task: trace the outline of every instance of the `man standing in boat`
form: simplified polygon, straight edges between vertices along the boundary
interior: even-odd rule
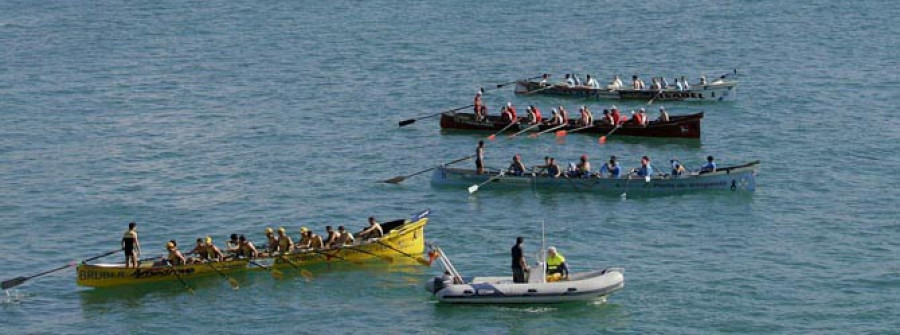
[[[137,258],[140,254],[140,246],[137,235],[135,222],[131,222],[128,227],[128,231],[124,234],[121,243],[126,258],[125,263],[125,268],[132,267],[137,268],[138,266]]]
[[[523,246],[524,238],[520,236],[516,238],[516,244],[511,248],[512,264],[511,264],[513,275],[513,283],[526,283],[525,277],[525,273],[529,271],[526,260],[524,256]]]

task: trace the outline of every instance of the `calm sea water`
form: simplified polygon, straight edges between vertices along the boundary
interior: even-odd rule
[[[0,305],[2,333],[237,333],[597,333],[896,333],[900,327],[900,278],[897,157],[900,134],[895,114],[900,86],[898,48],[900,5],[893,1],[594,2],[588,1],[513,2],[269,1],[250,3],[227,1],[0,1],[0,252],[2,280],[38,272],[114,248],[128,221],[138,220],[146,256],[161,253],[166,239],[185,241],[211,233],[219,241],[236,231],[260,241],[265,225],[322,229],[327,224],[363,227],[366,217],[399,218],[428,207],[433,211],[426,237],[441,244],[464,275],[506,274],[509,248],[518,234],[526,237],[529,255],[539,246],[541,220],[546,223],[548,243],[556,246],[578,271],[610,266],[626,267],[626,288],[604,304],[510,307],[440,306],[421,287],[438,270],[409,265],[360,268],[336,266],[315,267],[316,279],[308,283],[293,275],[279,282],[260,272],[237,275],[243,286],[236,292],[218,277],[195,280],[197,295],[188,295],[176,282],[108,291],[76,287],[73,270],[31,280]],[[645,153],[660,163],[674,157],[697,167],[708,154],[724,165],[759,159],[763,162],[755,195],[701,194],[649,198],[482,190],[470,197],[464,189],[432,189],[426,175],[392,186],[375,181],[410,173],[472,153],[477,135],[441,133],[435,118],[397,129],[399,120],[469,104],[476,88],[545,73],[593,73],[606,80],[613,75],[674,76],[724,73],[736,68],[740,74],[739,101],[719,104],[664,104],[672,113],[706,112],[701,142],[613,138],[603,147],[592,136],[568,136],[564,144],[547,137],[488,144],[488,166],[500,166],[518,152],[531,164],[550,154],[566,162],[586,153],[597,161],[613,153],[630,167]],[[511,86],[484,97],[494,112],[504,102],[576,108],[578,101],[513,95]],[[589,102],[595,111],[611,103]],[[618,103],[625,110],[646,104]]]

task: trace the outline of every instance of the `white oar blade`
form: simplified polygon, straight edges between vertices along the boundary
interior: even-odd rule
[[[474,186],[470,186],[468,189],[469,194],[473,194],[474,193],[478,190],[479,186],[477,185],[472,185]]]
[[[644,178],[646,183],[649,183],[651,181],[651,177],[649,176],[645,176],[645,178]]]

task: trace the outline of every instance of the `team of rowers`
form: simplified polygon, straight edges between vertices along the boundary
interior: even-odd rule
[[[243,235],[232,234],[224,250],[216,246],[210,236],[196,239],[196,244],[189,252],[183,253],[179,250],[177,242],[173,239],[166,243],[167,255],[154,265],[159,266],[178,265],[202,263],[209,261],[221,261],[239,258],[250,258],[279,256],[293,253],[312,252],[337,248],[347,245],[353,245],[366,240],[381,238],[384,234],[381,225],[372,217],[368,218],[369,225],[354,235],[340,225],[336,231],[330,226],[326,226],[326,237],[324,238],[305,227],[301,227],[299,240],[295,243],[293,239],[288,235],[285,228],[281,227],[276,230],[270,227],[265,228],[267,244],[258,248]],[[140,254],[140,245],[137,238],[136,223],[132,222],[122,239],[122,248],[126,257],[126,267],[138,267],[138,262],[137,258]]]
[[[527,114],[524,121],[529,125],[536,125],[541,124],[551,126],[560,126],[568,124],[585,127],[594,125],[594,117],[588,106],[582,105],[579,109],[579,119],[570,119],[568,111],[561,105],[556,108],[551,109],[551,116],[545,120],[537,107],[530,105],[526,109]],[[645,108],[631,111],[631,118],[622,115],[617,107],[613,105],[608,109],[603,109],[603,115],[599,120],[602,125],[623,125],[628,124],[647,127],[650,121]],[[476,94],[474,101],[474,109],[476,120],[480,122],[488,119],[488,108],[483,104],[481,89]],[[505,122],[520,122],[516,109],[510,101],[501,108],[501,120]],[[669,115],[662,105],[659,110],[659,115],[656,121],[663,122],[669,122]]]
[[[599,170],[594,171],[587,155],[582,155],[578,163],[569,163],[568,167],[564,172],[559,166],[554,157],[544,156],[544,164],[533,166],[530,170],[533,176],[543,174],[551,178],[621,178],[623,170],[619,164],[616,156],[611,156],[608,162],[604,163]],[[633,168],[627,176],[651,177],[657,174],[648,156],[642,156],[640,168]],[[523,163],[519,155],[515,155],[505,173],[514,176],[523,176],[529,171]],[[671,170],[671,176],[678,177],[691,173],[677,160],[670,160]],[[700,174],[714,172],[718,169],[713,156],[707,156],[707,162],[695,173]],[[477,173],[483,173],[483,165],[480,165]],[[476,152],[483,153],[483,148]]]
[[[554,83],[550,83],[550,74],[544,74],[539,84],[545,87],[554,86],[583,87],[593,89],[599,89],[603,88],[597,79],[588,74],[583,82],[576,74],[572,74],[566,74],[562,82]],[[674,89],[679,91],[690,90],[690,85],[685,76],[676,77],[674,83],[670,84],[665,77],[652,77],[649,89],[653,90]],[[615,75],[608,85],[604,88],[612,90],[619,90],[627,87],[623,83],[619,76]],[[633,75],[632,80],[631,89],[638,90],[644,90],[648,89],[644,81],[638,75]],[[700,77],[698,85],[709,85],[705,75]],[[725,74],[714,82],[714,84],[724,80],[726,76]]]

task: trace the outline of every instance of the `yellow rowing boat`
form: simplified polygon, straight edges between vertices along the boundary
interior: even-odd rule
[[[378,239],[369,239],[358,244],[332,249],[300,252],[288,254],[281,257],[257,258],[257,262],[272,264],[277,267],[303,266],[332,261],[339,262],[345,261],[358,262],[394,256],[415,258],[420,257],[424,251],[424,228],[427,223],[429,210],[413,215],[412,219],[391,221],[381,224],[385,235]],[[76,283],[81,286],[96,287],[106,287],[178,280],[178,276],[184,280],[217,273],[217,271],[225,274],[248,269],[249,259],[237,259],[219,262],[192,264],[176,266],[160,265],[153,262],[142,262],[138,268],[126,268],[124,263],[108,264],[79,264],[76,269],[77,273]],[[292,264],[284,261],[286,257]]]

